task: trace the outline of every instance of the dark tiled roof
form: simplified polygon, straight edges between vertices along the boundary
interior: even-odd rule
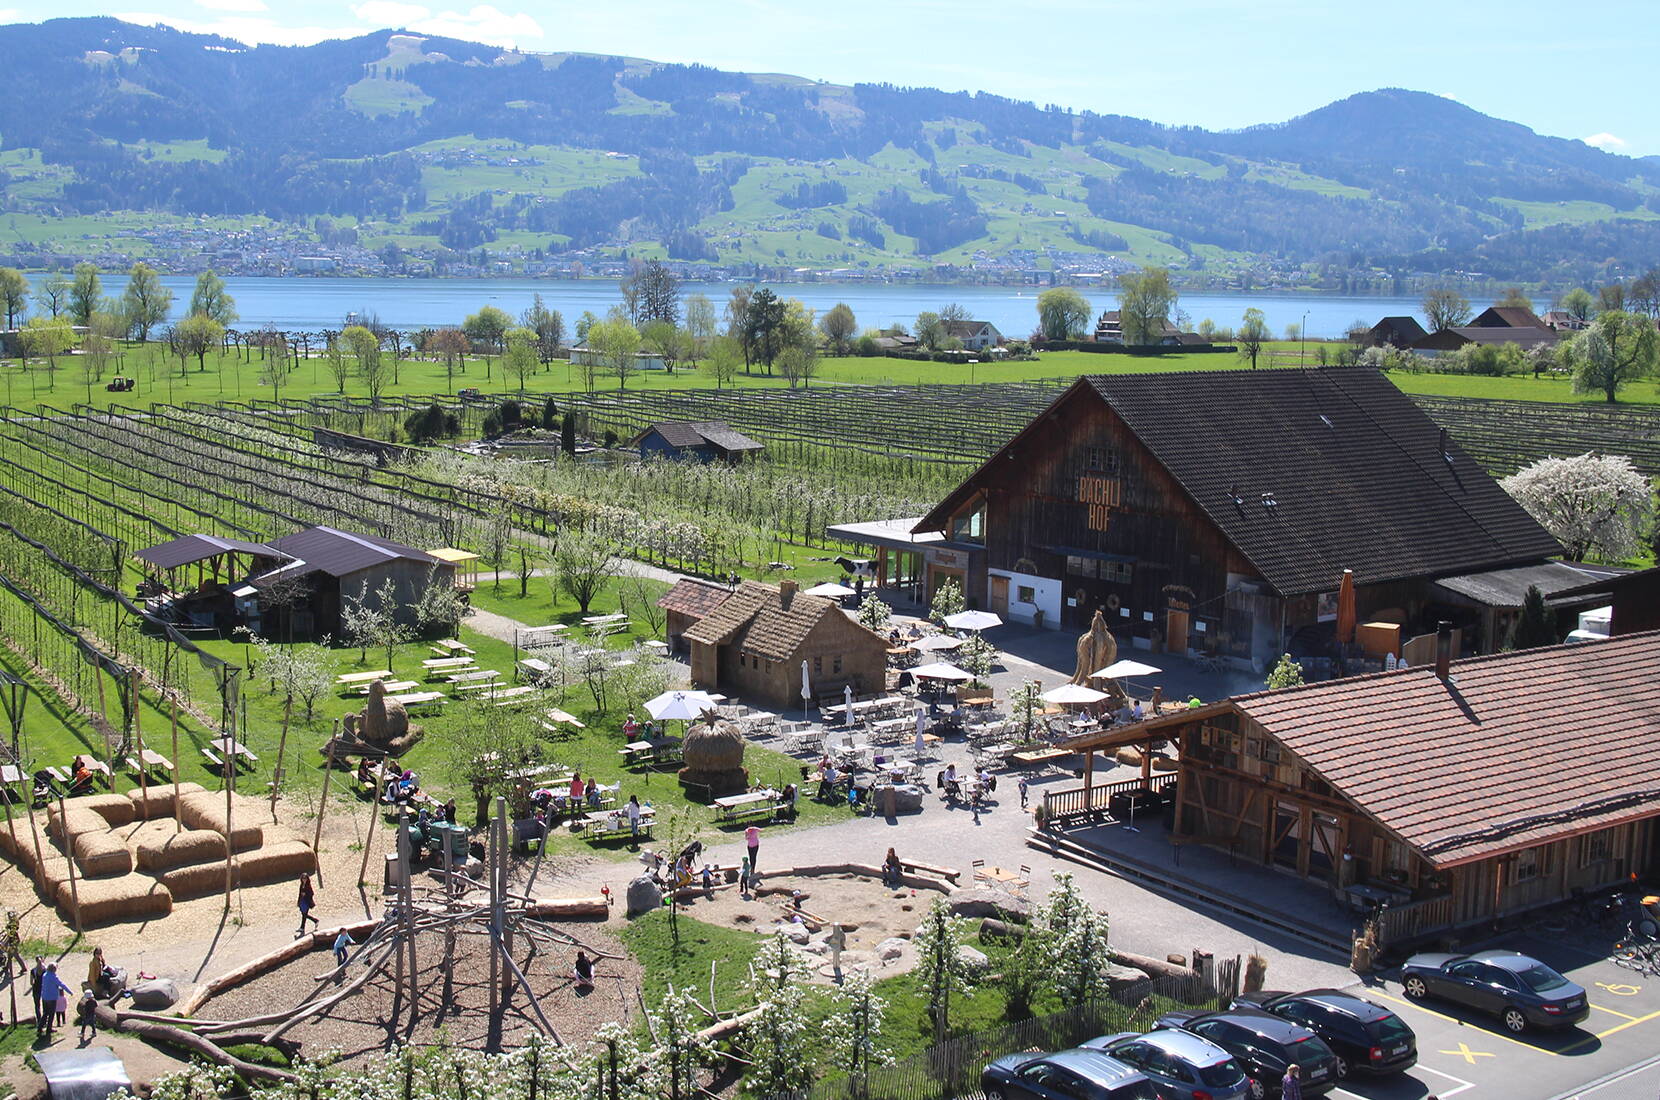
[[[698,619],[702,619],[724,603],[731,593],[727,587],[683,576],[657,601],[657,606],[665,610],[679,613]]]
[[[841,615],[839,609],[831,601],[795,592],[786,602],[780,589],[759,582],[746,580],[716,609],[684,633],[688,641],[716,645],[734,645],[746,653],[776,661],[791,660],[815,626],[828,615]],[[873,634],[872,638],[885,647],[886,641]]]
[[[1463,326],[1441,331],[1424,338],[1420,343],[1431,341],[1441,342],[1446,340],[1445,333],[1451,333],[1462,339],[1451,343],[1473,343],[1483,345],[1495,345],[1518,344],[1524,347],[1532,347],[1539,344],[1555,344],[1558,340],[1557,332],[1543,327],[1497,327]]]
[[[981,330],[989,328],[995,331],[995,327],[986,321],[974,320],[958,321],[954,320],[945,322],[943,327],[947,335],[961,339],[975,337],[981,334]]]
[[[1549,597],[1592,580],[1594,575],[1563,562],[1549,561],[1440,578],[1436,582],[1440,587],[1492,607],[1521,608],[1529,587],[1537,587],[1543,596]]]
[[[1409,315],[1384,316],[1371,330],[1371,336],[1376,339],[1388,334],[1405,343],[1411,343],[1428,335],[1417,319]]]
[[[763,445],[738,432],[723,421],[706,421],[702,422],[659,422],[650,425],[633,440],[634,445],[654,431],[671,446],[677,448],[695,448],[708,444],[729,453],[764,449]]]
[[[341,577],[394,560],[402,559],[429,565],[447,566],[442,562],[421,550],[399,544],[376,536],[344,532],[330,527],[317,526],[272,541],[271,545],[283,554],[303,561],[308,568],[304,572],[319,571],[335,577]]]
[[[1530,308],[1493,306],[1485,310],[1470,323],[1474,326],[1481,327],[1544,328],[1544,323]]]
[[[1660,631],[1595,642],[1528,650],[1453,662],[1450,683],[1439,680],[1429,666],[1240,697],[1231,702],[1373,819],[1440,865],[1461,863],[1639,817],[1660,815],[1660,778],[1653,761],[1660,737]]]
[[[1096,396],[1105,401],[1278,593],[1287,596],[1335,590],[1343,568],[1353,569],[1357,584],[1470,572],[1557,556],[1562,548],[1473,460],[1448,439],[1446,459],[1440,450],[1443,433],[1428,416],[1375,369],[1333,368],[1178,372],[1083,377],[1054,404]],[[950,511],[977,489],[978,471],[919,523],[917,530],[942,530]],[[1040,432],[1046,412],[1021,434]]]
[[[159,568],[167,569],[208,559],[232,552],[240,552],[268,558],[281,558],[285,556],[270,545],[201,534],[190,534],[135,552],[135,557]]]

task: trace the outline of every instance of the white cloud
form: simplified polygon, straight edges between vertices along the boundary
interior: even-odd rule
[[[268,10],[266,3],[262,0],[195,0],[198,6],[215,11],[239,13],[256,13]]]
[[[18,9],[0,9],[0,23],[12,23],[20,20],[22,14]]]
[[[400,27],[421,33],[511,47],[521,44],[526,39],[542,39],[545,32],[536,20],[526,12],[508,13],[488,4],[476,5],[465,13],[449,10],[435,13],[425,6],[394,0],[366,0],[350,8],[360,20],[378,27]]]
[[[1628,144],[1625,140],[1611,133],[1601,132],[1582,139],[1585,144],[1608,151],[1619,151],[1625,149]]]
[[[113,18],[144,26],[164,24],[189,33],[220,36],[246,43],[266,43],[282,45],[311,45],[322,41],[355,37],[363,33],[361,27],[284,26],[267,17],[232,15],[209,20],[192,20],[149,12],[115,12]]]

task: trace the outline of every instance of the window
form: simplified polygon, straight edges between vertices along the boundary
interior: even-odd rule
[[[1547,848],[1542,846],[1525,850],[1517,855],[1512,865],[1511,874],[1511,884],[1518,884],[1535,880],[1550,872]]]
[[[1586,835],[1582,839],[1582,863],[1594,863],[1609,860],[1612,856],[1612,838],[1609,830],[1606,830]]]
[[[1131,582],[1133,574],[1133,568],[1130,562],[1104,561],[1099,563],[1099,575],[1100,579],[1116,583],[1127,584]]]
[[[1115,475],[1120,471],[1120,461],[1118,452],[1110,447],[1091,446],[1084,449],[1084,467],[1087,471]]]
[[[983,544],[985,540],[985,505],[982,501],[971,511],[954,517],[951,524],[950,539]]]
[[[1034,586],[1026,586],[1022,585],[1017,587],[1017,602],[1028,604],[1035,604],[1037,599]]]
[[[813,660],[813,672],[815,676],[821,675],[823,670],[822,667],[822,656],[815,656]]]
[[[843,664],[843,658],[838,655],[833,660],[832,674],[839,674],[842,672]]]

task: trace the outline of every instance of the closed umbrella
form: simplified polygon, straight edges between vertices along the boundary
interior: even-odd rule
[[[811,698],[811,693],[808,662],[804,659],[801,663],[801,696],[803,700],[804,717],[809,709],[809,702]]]
[[[978,631],[1002,625],[1002,619],[994,613],[977,610],[968,610],[945,617],[945,624],[953,629]]]
[[[1354,640],[1357,616],[1355,589],[1352,569],[1343,569],[1337,600],[1336,639],[1339,644],[1348,644]]]
[[[853,690],[850,684],[844,686],[845,721],[850,726],[853,722],[853,703],[854,699]]]
[[[648,714],[655,720],[661,721],[675,719],[688,721],[697,717],[704,711],[715,707],[716,703],[707,693],[700,691],[671,691],[647,701],[644,706]]]

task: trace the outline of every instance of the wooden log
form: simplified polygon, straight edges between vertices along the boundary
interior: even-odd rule
[[[698,1032],[696,1036],[697,1040],[704,1043],[711,1043],[725,1039],[738,1032],[760,1017],[764,1010],[758,1008],[726,1020],[720,1021]]]
[[[1111,953],[1114,961],[1142,971],[1152,978],[1171,978],[1190,979],[1196,976],[1193,971],[1185,967],[1177,966],[1167,961],[1124,951],[1114,948]]]
[[[355,940],[359,934],[377,929],[383,923],[379,918],[351,923],[326,930],[316,930],[238,967],[226,972],[199,986],[180,1006],[179,1015],[188,1018],[201,1009],[208,1000],[224,991],[320,947],[329,947],[342,931],[350,932]]]
[[[181,1050],[230,1068],[248,1080],[280,1084],[294,1083],[299,1079],[289,1071],[248,1062],[232,1055],[212,1040],[177,1026],[138,1018],[116,1011],[106,1004],[97,1003],[94,1010],[100,1026],[107,1030],[132,1035],[148,1041]],[[261,1042],[276,1046],[271,1038],[261,1038]]]
[[[606,919],[610,911],[603,896],[590,897],[537,899],[524,906],[521,914],[525,916],[546,919],[574,919],[591,918]]]

